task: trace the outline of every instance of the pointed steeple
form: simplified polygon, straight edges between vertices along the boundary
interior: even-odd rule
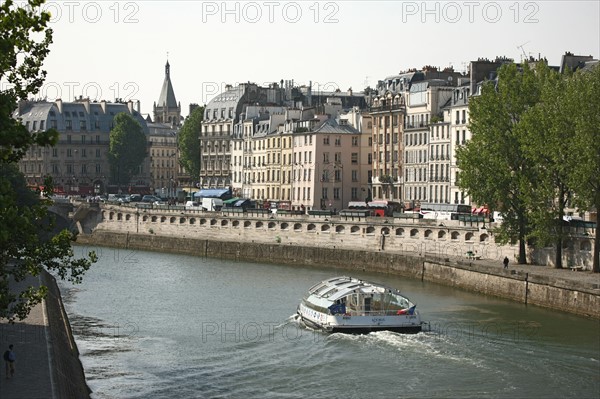
[[[165,75],[158,102],[154,105],[154,118],[156,122],[163,123],[172,123],[179,126],[180,122],[181,109],[176,99],[170,77],[170,65],[168,59],[165,65]]]
[[[157,105],[159,107],[173,108],[175,109],[178,107],[174,92],[170,78],[170,65],[167,59],[165,67],[165,77]]]

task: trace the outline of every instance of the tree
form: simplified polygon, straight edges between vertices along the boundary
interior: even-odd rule
[[[568,82],[564,97],[565,111],[573,117],[574,134],[569,140],[570,156],[568,160],[568,181],[574,192],[573,197],[573,204],[582,209],[591,209],[600,210],[600,148],[599,144],[600,138],[600,67],[597,65],[590,70],[579,70]],[[599,259],[600,239],[599,219],[597,215],[596,222],[593,261],[593,272],[600,273]]]
[[[114,126],[110,133],[110,138],[108,158],[111,168],[112,182],[120,188],[122,184],[129,184],[133,175],[136,174],[139,167],[147,155],[147,142],[146,137],[139,122],[130,115],[125,113],[118,113],[114,119]]]
[[[543,64],[535,70],[542,83],[540,101],[534,106],[526,111],[518,127],[522,141],[523,152],[535,170],[535,189],[524,192],[525,201],[530,212],[529,219],[531,223],[529,237],[534,238],[536,245],[546,245],[551,243],[555,245],[555,268],[562,268],[562,255],[563,241],[566,236],[563,219],[568,201],[572,192],[568,183],[568,173],[567,160],[570,156],[571,149],[565,145],[565,138],[572,135],[573,127],[570,117],[565,111],[563,103],[563,97],[567,75],[560,75]]]
[[[524,113],[539,101],[541,89],[540,76],[526,64],[519,68],[514,64],[506,64],[499,68],[497,82],[490,81],[483,84],[481,95],[471,97],[469,104],[470,124],[472,139],[464,146],[457,149],[457,163],[460,170],[457,183],[461,189],[465,190],[474,202],[481,204],[487,204],[489,208],[500,212],[505,219],[496,235],[500,242],[519,241],[519,264],[526,264],[526,238],[529,232],[529,214],[525,195],[535,188],[535,170],[524,152],[522,132],[518,128]]]
[[[51,15],[39,10],[44,0],[29,0],[26,7],[16,7],[11,0],[6,0],[0,6],[0,79],[9,83],[0,90],[0,317],[13,321],[17,318],[24,319],[33,307],[43,299],[47,291],[45,286],[29,287],[20,292],[16,291],[13,281],[22,281],[28,276],[37,276],[44,268],[57,273],[62,278],[79,283],[83,274],[97,258],[91,251],[87,258],[75,259],[71,245],[74,235],[65,230],[55,235],[40,233],[51,233],[53,225],[52,219],[48,217],[47,201],[41,199],[27,188],[25,179],[18,169],[16,164],[32,145],[45,146],[56,144],[58,133],[52,130],[41,133],[30,133],[19,121],[12,118],[13,111],[17,108],[17,102],[38,91],[42,84],[46,73],[40,68],[49,51],[48,47],[52,40],[52,31],[46,27]],[[52,181],[46,178],[45,195],[52,191]]]
[[[193,180],[199,179],[201,165],[200,152],[200,143],[199,138],[205,107],[198,107],[188,116],[178,134],[178,146],[180,154],[179,165],[186,169]]]
[[[27,7],[18,7],[14,5],[12,0],[7,0],[0,4],[0,80],[3,84],[0,94],[0,161],[5,162],[15,162],[22,158],[28,148],[35,144],[42,146],[54,144],[58,139],[57,131],[51,131],[36,133],[29,132],[18,120],[12,118],[12,113],[16,108],[18,99],[26,99],[28,95],[37,93],[42,84],[46,74],[41,68],[43,61],[49,52],[48,48],[52,41],[52,30],[46,27],[50,19],[50,14],[38,10],[44,0],[29,0]],[[37,42],[31,36],[42,37]]]

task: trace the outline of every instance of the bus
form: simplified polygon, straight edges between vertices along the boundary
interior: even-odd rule
[[[373,211],[374,216],[383,217],[392,217],[396,213],[402,212],[403,207],[401,203],[393,201],[381,200],[375,200],[368,203],[368,208]]]
[[[460,204],[432,203],[421,203],[420,208],[420,213],[424,219],[449,220],[458,220],[460,215],[471,215],[471,209],[470,205]]]

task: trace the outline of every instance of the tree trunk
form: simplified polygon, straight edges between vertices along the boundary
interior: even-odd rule
[[[600,219],[597,214],[597,216],[595,232],[594,249],[593,260],[593,269],[592,269],[594,273],[600,273],[599,255],[600,249],[600,232],[599,219]]]
[[[595,198],[596,220],[595,237],[594,242],[593,265],[592,269],[594,273],[600,273],[599,255],[600,251],[600,231],[599,227],[600,215],[597,214],[600,210],[600,192],[597,191]]]
[[[519,217],[519,256],[518,263],[521,264],[527,264],[526,251],[526,247],[525,234],[526,228],[525,223],[523,217]]]
[[[559,211],[557,225],[557,235],[555,256],[555,268],[559,269],[563,269],[562,258],[563,233],[564,229],[563,223],[565,196],[564,186],[560,184],[559,203]]]

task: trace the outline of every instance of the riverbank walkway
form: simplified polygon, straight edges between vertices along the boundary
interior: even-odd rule
[[[49,327],[45,303],[45,301],[33,308],[28,317],[24,320],[10,324],[5,320],[0,320],[0,346],[2,354],[12,343],[16,359],[14,377],[7,379],[3,358],[0,377],[0,399],[58,399],[55,393],[50,354],[51,343],[49,337]],[[15,290],[21,290],[29,286],[40,286],[40,278],[32,277],[15,285],[11,281],[11,287]]]
[[[52,355],[55,351],[68,352],[70,348],[52,348],[53,343],[51,337],[46,306],[45,302],[35,307],[25,320],[9,324],[4,320],[0,320],[0,346],[3,352],[13,343],[16,356],[16,370],[14,378],[7,379],[5,373],[5,365],[3,359],[0,382],[0,399],[59,399],[57,385],[55,381],[53,366],[56,362]],[[509,272],[526,273],[564,280],[582,284],[600,286],[600,274],[595,274],[589,271],[573,271],[569,269],[556,269],[545,266],[509,264]],[[473,269],[477,270],[478,265],[503,269],[502,261],[496,261],[479,259],[469,261]],[[37,285],[41,282],[39,278],[31,278],[13,288],[22,289],[29,285]],[[62,323],[62,320],[51,320],[50,323]],[[463,258],[454,260],[466,261]]]

